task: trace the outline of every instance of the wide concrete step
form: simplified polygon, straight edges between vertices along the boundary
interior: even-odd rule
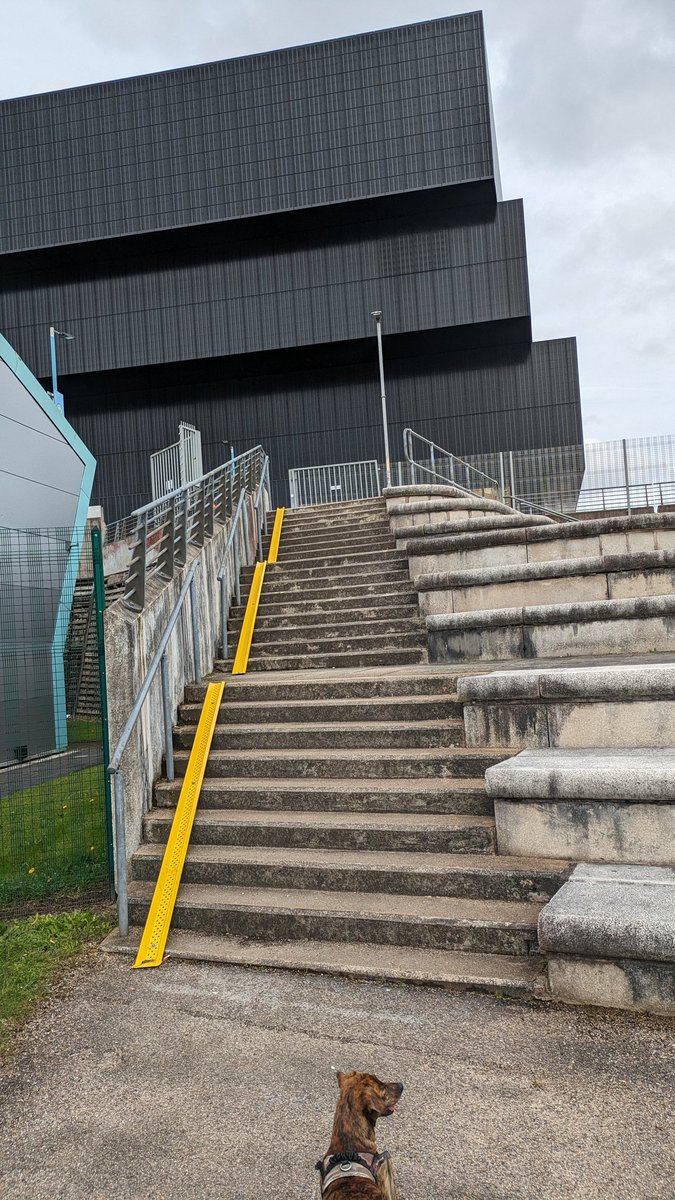
[[[522,606],[475,612],[463,612],[427,617],[429,652],[432,661],[450,663],[528,659],[569,659],[571,651],[580,659],[591,657],[624,657],[628,651],[633,656],[672,653],[675,598],[675,594],[623,599]]]
[[[335,942],[373,942],[377,944],[497,954],[527,955],[537,948],[537,919],[542,906],[538,903],[303,889],[283,889],[184,884],[179,891],[173,918],[173,928],[230,937],[276,940],[331,940]],[[129,886],[130,924],[141,925],[147,916],[154,886],[151,882],[132,881]]]
[[[410,721],[314,722],[293,724],[286,722],[262,725],[258,723],[232,725],[219,723],[214,732],[212,743],[214,749],[242,749],[254,751],[259,749],[390,748],[453,747],[465,745],[464,724],[461,720]],[[174,729],[173,743],[176,748],[189,749],[193,746],[197,724],[185,724]]]
[[[672,595],[675,591],[675,549],[632,553],[596,555],[463,570],[437,571],[417,576],[415,585],[420,597],[420,608],[426,615],[504,610],[514,607],[545,606],[617,600],[646,599]]]
[[[242,711],[242,703],[232,703],[231,688],[224,696],[218,716],[218,724],[238,724],[244,721],[263,725],[284,723],[331,722],[381,722],[458,720],[462,718],[462,706],[456,698],[442,693],[428,696],[412,696],[359,699],[347,698],[318,700],[312,699],[264,701],[251,697],[252,702]],[[179,708],[179,722],[196,725],[203,705],[196,703],[184,703]]]
[[[209,809],[312,812],[321,811],[360,813],[445,813],[493,816],[493,805],[486,793],[483,778],[469,777],[444,780],[429,778],[397,780],[389,778],[346,779],[338,778],[228,778],[208,777],[203,780],[198,811]],[[176,807],[183,779],[179,778],[173,781],[159,780],[154,785],[154,799],[156,806]]]
[[[350,627],[367,625],[372,632],[378,632],[377,625],[395,630],[400,623],[407,622],[408,628],[414,623],[421,628],[423,623],[417,604],[382,606],[374,605],[345,609],[343,604],[337,604],[328,612],[308,613],[298,604],[300,611],[288,614],[268,614],[259,608],[255,626],[256,636],[265,631],[284,630],[304,630],[308,627],[322,627],[333,628],[339,626]],[[228,631],[234,636],[240,632],[243,621],[243,613],[228,620]]]
[[[345,749],[295,750],[257,750],[254,755],[246,751],[211,751],[205,773],[211,777],[306,778],[342,778],[346,779],[385,778],[401,779],[477,777],[484,774],[489,767],[517,752],[502,749],[485,751],[458,747],[453,749],[439,748],[424,749],[413,752],[403,749],[362,749],[357,752]],[[188,751],[178,750],[174,756],[176,774],[183,776],[189,756]]]
[[[570,863],[510,858],[490,854],[397,852],[387,853],[371,850],[344,850],[193,844],[189,849],[182,882],[227,886],[287,888],[306,890],[358,891],[431,896],[448,896],[544,903],[555,894],[569,873]],[[149,881],[157,880],[164,852],[164,843],[142,845],[133,857],[134,879]]]
[[[401,524],[397,529],[395,537],[398,548],[403,548],[408,539],[424,539],[428,537],[436,537],[448,534],[457,535],[488,532],[492,530],[522,528],[535,526],[552,525],[549,518],[518,513],[509,515],[481,513],[474,513],[468,520],[453,520],[412,524]]]
[[[468,953],[362,943],[339,943],[303,940],[271,942],[205,935],[172,929],[167,944],[167,956],[180,960],[320,973],[357,979],[434,986],[455,990],[473,990],[528,997],[544,987],[544,963],[538,955],[516,956]],[[103,945],[105,951],[136,955],[143,930],[135,926],[124,939],[115,930]]]
[[[224,704],[261,703],[269,701],[311,701],[421,697],[444,694],[455,697],[459,675],[452,668],[443,665],[385,670],[356,671],[349,669],[342,673],[332,670],[310,675],[306,673],[290,673],[286,676],[265,678],[246,676],[228,678]],[[206,682],[187,684],[185,694],[186,702],[203,704],[208,686]],[[215,676],[217,682],[223,677]]]
[[[191,845],[287,847],[330,850],[342,853],[367,849],[371,851],[409,851],[430,854],[454,852],[472,854],[492,853],[494,849],[494,821],[492,817],[451,814],[399,814],[314,812],[274,812],[212,809],[198,812],[193,826]],[[155,809],[146,816],[144,824],[145,839],[149,842],[166,842],[175,813],[170,808]]]
[[[286,671],[335,669],[379,666],[386,667],[427,663],[428,659],[426,645],[413,646],[384,649],[351,650],[336,652],[328,648],[323,651],[306,654],[268,654],[260,655],[252,654],[248,664],[248,671]],[[215,663],[215,669],[230,672],[233,659],[223,662]]]
[[[253,640],[253,647],[261,647],[269,643],[284,644],[286,638],[295,644],[302,643],[333,641],[344,643],[354,638],[366,635],[370,637],[385,637],[389,640],[415,632],[422,635],[420,641],[426,645],[426,626],[423,619],[417,613],[394,619],[342,621],[340,613],[335,613],[335,619],[326,616],[323,623],[294,624],[288,627],[280,620],[273,621],[268,618],[266,625],[256,621]],[[242,622],[236,621],[230,631],[233,639],[237,638],[241,631]]]

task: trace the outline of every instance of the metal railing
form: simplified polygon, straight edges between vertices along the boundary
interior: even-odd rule
[[[133,526],[134,541],[123,596],[124,605],[137,613],[144,608],[147,580],[154,575],[164,582],[172,579],[176,568],[186,565],[188,544],[200,548],[214,533],[215,523],[224,524],[231,515],[242,492],[257,488],[259,495],[265,480],[269,480],[269,461],[261,446],[257,446],[188,484],[136,510],[130,516]]]
[[[123,937],[128,933],[128,890],[122,759],[132,733],[138,721],[154,680],[159,672],[162,692],[162,731],[166,778],[171,782],[175,776],[173,746],[173,734],[168,655],[170,639],[189,594],[191,633],[195,682],[199,682],[202,672],[202,649],[200,639],[199,600],[195,577],[202,561],[197,557],[189,569],[127,721],[110,760],[109,771],[113,783],[117,896],[119,929]],[[238,605],[241,599],[241,568],[244,557],[243,548],[249,540],[249,509],[246,501],[252,494],[255,526],[255,540],[259,557],[262,557],[262,538],[268,527],[265,484],[269,482],[269,460],[265,454],[262,469],[255,492],[246,487],[240,492],[217,577],[220,583],[220,623],[223,657],[227,658],[227,632],[228,610],[233,594]]]
[[[295,508],[307,505],[328,504],[377,497],[381,494],[379,470],[377,459],[354,462],[341,463],[290,469],[289,474],[290,508]]]
[[[410,467],[411,483],[419,482],[418,473],[435,478],[441,482],[452,485],[463,492],[495,499],[525,513],[537,513],[551,517],[561,522],[575,522],[575,517],[506,490],[503,478],[498,481],[471,464],[407,427],[403,433],[403,445],[405,458]]]

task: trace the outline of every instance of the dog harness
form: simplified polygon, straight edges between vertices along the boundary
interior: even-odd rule
[[[372,1154],[367,1152],[359,1154],[343,1152],[327,1156],[316,1163],[316,1168],[320,1173],[320,1189],[322,1197],[332,1184],[339,1180],[354,1179],[358,1178],[367,1179],[377,1184],[377,1170],[380,1164],[391,1156],[385,1151],[379,1154]]]

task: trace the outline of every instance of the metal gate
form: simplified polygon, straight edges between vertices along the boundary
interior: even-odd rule
[[[306,505],[316,505],[350,501],[376,497],[381,495],[378,461],[372,460],[344,463],[289,469],[290,504],[293,509]]]
[[[179,425],[179,441],[155,453],[150,456],[152,495],[153,501],[200,478],[203,474],[201,437],[200,431],[188,423],[182,421]]]

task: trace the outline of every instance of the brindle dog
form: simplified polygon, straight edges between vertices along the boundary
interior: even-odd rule
[[[338,1072],[339,1096],[336,1108],[332,1135],[327,1155],[316,1165],[321,1175],[322,1196],[327,1200],[395,1200],[397,1193],[390,1161],[388,1155],[378,1155],[375,1134],[377,1118],[393,1114],[404,1087],[400,1082],[383,1083],[375,1075],[358,1072]]]

